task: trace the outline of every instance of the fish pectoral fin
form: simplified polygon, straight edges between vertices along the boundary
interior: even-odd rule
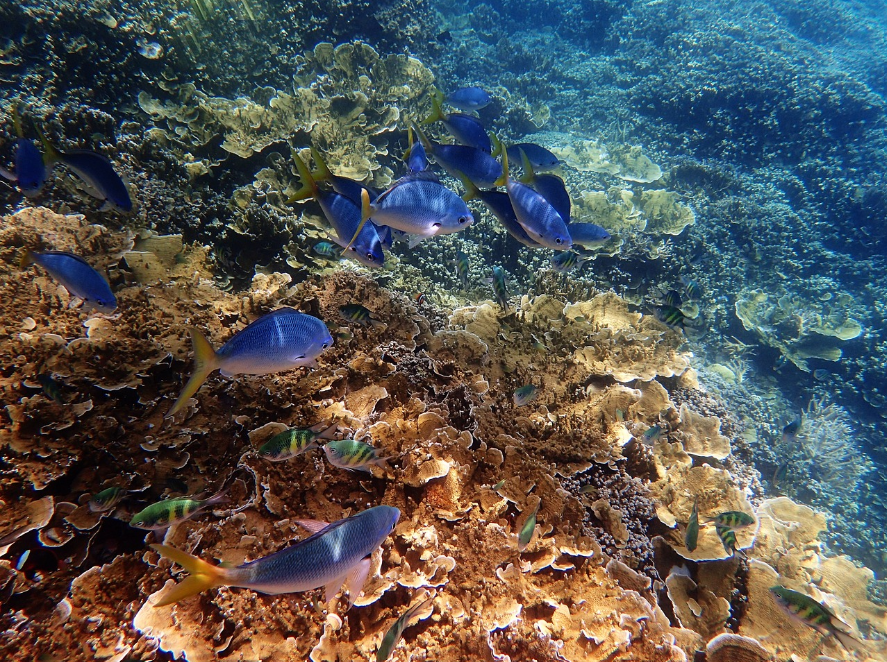
[[[357,598],[362,591],[364,585],[369,574],[371,565],[369,556],[361,561],[351,570],[346,579],[345,586],[349,595],[349,608],[353,606]]]
[[[317,533],[329,526],[329,523],[324,521],[307,519],[299,519],[295,522],[313,534]]]
[[[413,249],[428,237],[421,235],[411,235],[408,244],[408,248]]]
[[[347,577],[339,576],[324,586],[325,590],[324,601],[326,603],[331,603],[334,599],[342,586],[343,582]]]

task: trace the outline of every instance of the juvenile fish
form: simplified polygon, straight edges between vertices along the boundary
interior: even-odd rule
[[[581,257],[575,251],[563,251],[555,255],[551,260],[552,268],[559,273],[568,273],[576,267],[584,264],[589,259]]]
[[[664,298],[664,302],[665,304],[674,308],[679,308],[683,303],[682,299],[680,295],[677,291],[672,289],[667,292]]]
[[[179,411],[213,371],[219,369],[225,377],[237,374],[269,374],[288,370],[301,366],[315,366],[317,355],[334,343],[325,323],[315,317],[284,307],[264,315],[237,333],[216,352],[202,333],[195,329],[190,329],[195,358],[194,372],[166,417],[170,417]]]
[[[655,315],[658,320],[669,327],[676,328],[683,328],[686,318],[682,311],[678,308],[665,304],[655,309]]]
[[[787,615],[804,623],[824,636],[833,636],[848,650],[858,650],[863,644],[856,638],[844,630],[850,627],[841,620],[827,607],[805,594],[777,585],[769,589],[775,601]]]
[[[40,374],[37,378],[45,395],[54,401],[59,404],[66,404],[66,402],[61,385],[48,374]]]
[[[185,568],[192,575],[163,595],[154,607],[163,607],[217,586],[230,586],[247,588],[257,592],[272,595],[305,591],[325,586],[327,601],[331,600],[344,582],[352,604],[362,588],[370,569],[369,557],[391,533],[400,515],[399,509],[388,506],[377,506],[329,524],[311,521],[303,523],[314,532],[311,536],[275,553],[232,568],[214,566],[189,554],[165,545],[151,545],[160,554]]]
[[[490,154],[492,150],[492,143],[481,121],[474,116],[461,113],[444,114],[437,98],[432,98],[432,110],[428,117],[421,123],[430,124],[437,121],[441,121],[446,129],[460,144],[473,147]]]
[[[421,305],[425,303],[427,299],[426,295],[423,293],[416,293],[413,298],[416,305]]]
[[[695,550],[698,542],[699,526],[698,510],[697,499],[694,500],[693,508],[687,526],[685,534],[685,547],[691,552]]]
[[[106,512],[114,508],[127,493],[127,490],[117,486],[113,486],[101,491],[93,496],[88,503],[89,510],[94,513]]]
[[[797,439],[798,434],[802,424],[802,419],[798,416],[797,418],[785,426],[783,427],[782,436],[782,444],[793,444]]]
[[[662,430],[658,423],[649,427],[642,435],[643,443],[648,446],[652,446],[660,439]]]
[[[680,277],[681,282],[684,286],[687,294],[690,300],[697,300],[701,298],[703,293],[702,288],[696,281],[684,275]]]
[[[755,523],[755,519],[753,516],[741,511],[727,511],[716,516],[712,521],[717,526],[727,527],[736,530],[749,527]]]
[[[600,246],[610,240],[611,236],[604,228],[592,223],[570,223],[567,227],[573,243],[589,248]]]
[[[339,308],[341,316],[348,321],[354,322],[365,327],[371,326],[375,327],[384,326],[384,323],[372,317],[372,311],[361,305],[352,303],[344,305]]]
[[[383,662],[388,659],[402,636],[405,629],[410,626],[410,621],[418,614],[422,612],[433,602],[434,596],[432,595],[409,609],[395,621],[383,637],[376,655],[376,662]]]
[[[508,312],[508,295],[506,279],[504,270],[498,266],[493,267],[492,285],[495,296],[498,302],[505,312]]]
[[[343,469],[370,472],[370,465],[376,465],[385,466],[387,457],[378,457],[378,449],[366,443],[350,439],[331,441],[322,447],[330,464]]]
[[[314,198],[320,206],[323,213],[337,235],[334,240],[345,249],[343,255],[355,259],[366,266],[377,268],[384,264],[384,254],[381,242],[373,224],[362,224],[360,206],[347,196],[333,191],[324,191],[319,189],[315,180],[300,157],[295,156],[294,160],[304,186],[287,201],[292,202],[310,197]],[[366,189],[358,186],[358,195],[368,194]]]
[[[100,210],[113,209],[122,213],[132,212],[133,206],[128,189],[123,179],[116,173],[110,160],[103,155],[89,150],[75,150],[64,152],[53,147],[42,133],[39,132],[45,153],[45,161],[50,166],[56,163],[62,163],[78,177],[84,184],[83,190],[89,195],[104,202]]]
[[[335,245],[329,242],[323,241],[314,245],[313,251],[317,254],[328,259],[335,260],[339,258],[340,254]]]
[[[491,101],[490,94],[478,86],[471,86],[457,89],[449,94],[445,97],[446,102],[452,106],[464,111],[474,111],[479,110],[487,106]]]
[[[317,439],[331,439],[338,426],[334,424],[322,431],[318,431],[312,428],[304,429],[289,429],[275,435],[259,447],[258,453],[262,458],[275,462],[280,462],[293,458],[310,449],[319,447]]]
[[[117,308],[117,300],[105,278],[81,257],[68,252],[56,251],[38,252],[26,251],[21,258],[20,266],[24,268],[33,263],[42,267],[72,295],[82,299],[86,308],[93,308],[103,313],[110,314]]]
[[[528,517],[522,526],[518,535],[518,551],[522,552],[527,548],[533,537],[537,520],[537,515],[542,502],[540,500],[533,512]]]
[[[716,525],[716,532],[726,552],[732,555],[739,553],[741,557],[745,555],[736,547],[737,542],[735,531],[729,527],[726,526]]]
[[[463,290],[467,290],[469,283],[469,260],[467,255],[461,251],[457,251],[454,262],[459,279]]]
[[[503,175],[496,185],[505,185],[517,219],[529,236],[542,245],[557,250],[568,250],[572,245],[572,240],[564,220],[552,205],[541,195],[530,187],[510,177],[508,173],[508,158],[506,153],[503,157]]]
[[[524,406],[535,400],[538,395],[538,388],[531,384],[520,387],[513,392],[513,401],[516,406]]]
[[[157,530],[164,529],[170,526],[187,520],[209,507],[228,500],[223,491],[205,500],[195,500],[187,498],[181,498],[167,499],[156,503],[135,514],[129,522],[130,526],[144,529]]]

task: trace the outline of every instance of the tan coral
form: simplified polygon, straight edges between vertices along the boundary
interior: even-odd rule
[[[678,437],[682,442],[686,452],[692,456],[703,457],[709,457],[719,460],[726,458],[731,452],[730,440],[720,433],[720,420],[714,416],[706,417],[690,409],[686,404],[682,404],[680,411],[680,425]]]
[[[771,662],[773,656],[756,640],[751,638],[729,633],[723,633],[711,639],[706,646],[706,662]]]
[[[691,629],[707,638],[721,632],[730,614],[730,602],[723,597],[718,596],[704,587],[700,587],[690,576],[685,567],[681,566],[672,569],[665,581],[669,598],[673,605],[675,614],[683,627]]]

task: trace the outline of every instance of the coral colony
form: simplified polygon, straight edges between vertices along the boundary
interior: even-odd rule
[[[725,16],[719,3],[551,2],[543,12],[512,2],[458,6],[434,0],[335,1],[208,0],[65,4],[30,0],[1,7],[0,87],[0,396],[0,653],[4,660],[531,660],[655,662],[887,659],[885,453],[887,332],[884,328],[884,102],[887,26],[862,4],[772,2]]]

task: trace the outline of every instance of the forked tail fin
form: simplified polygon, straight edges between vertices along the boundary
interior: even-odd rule
[[[165,417],[170,418],[182,408],[189,398],[196,393],[209,375],[217,367],[215,352],[207,339],[197,329],[191,329],[192,344],[195,356],[195,367],[192,375],[174,404]]]
[[[165,557],[181,566],[191,574],[187,578],[165,593],[153,606],[158,607],[166,606],[209,589],[227,584],[227,569],[210,564],[190,554],[166,545],[153,544],[149,546]]]

